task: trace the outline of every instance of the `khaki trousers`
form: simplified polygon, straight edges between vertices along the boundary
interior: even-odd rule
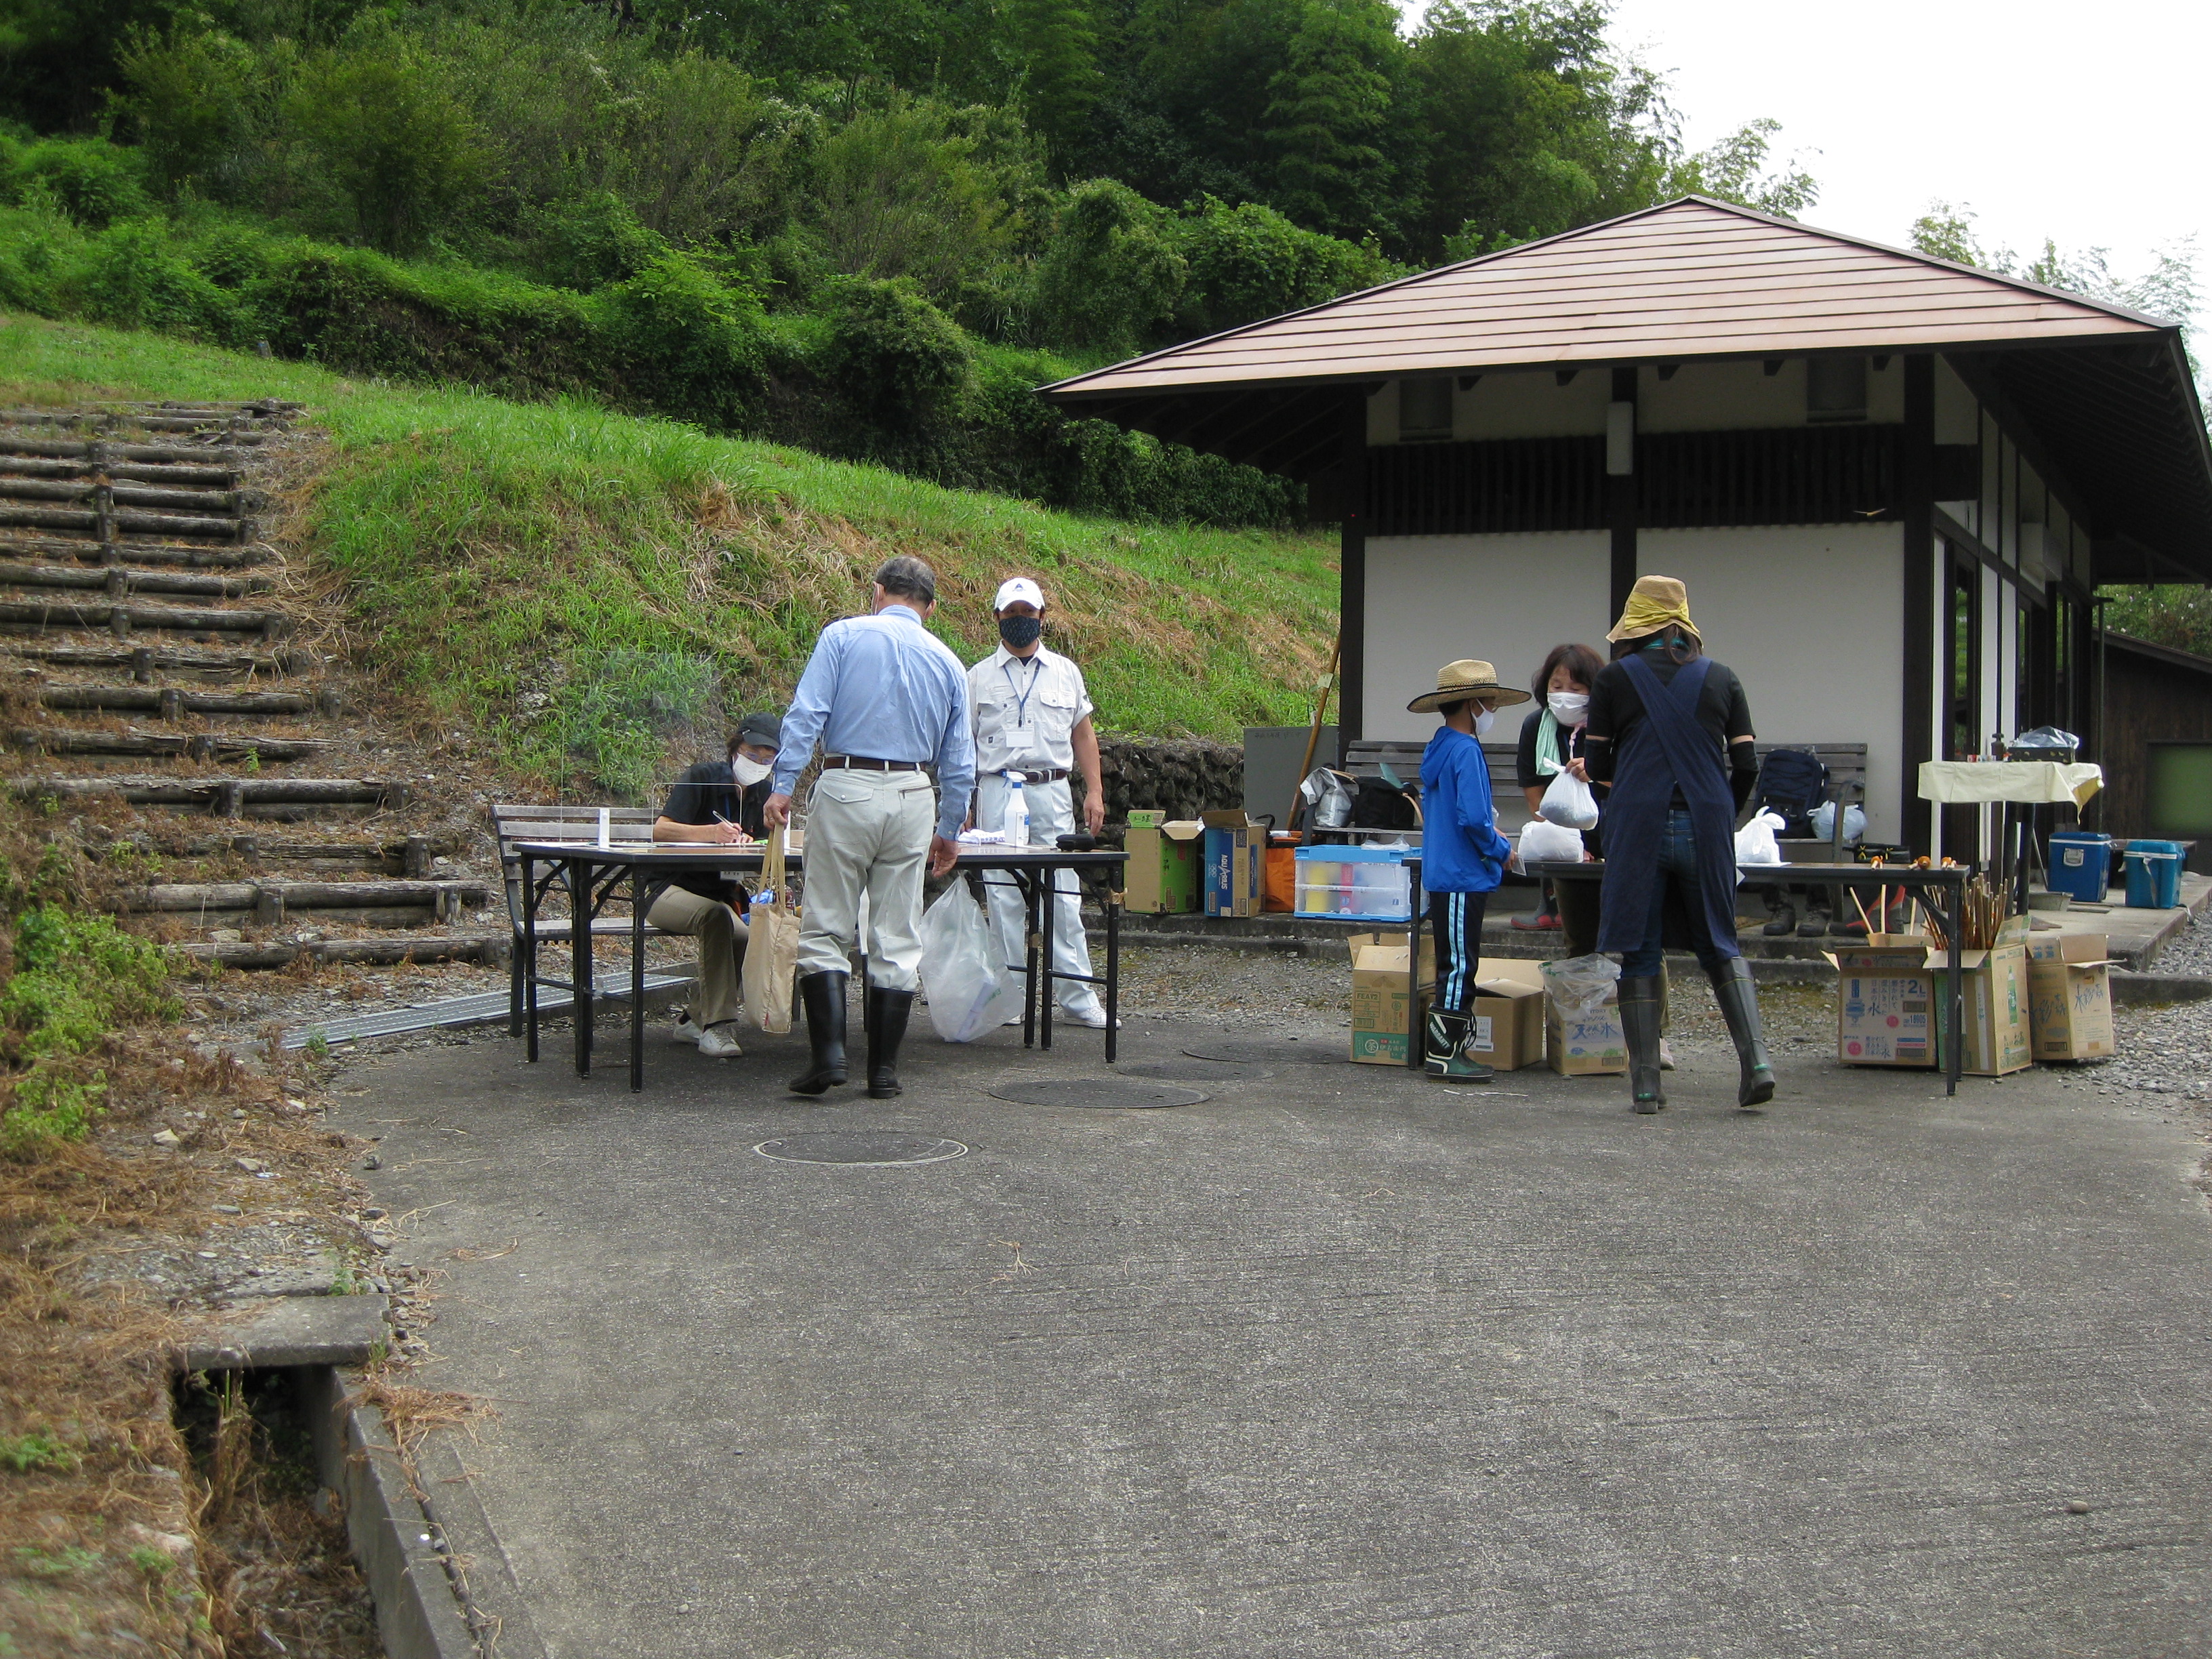
[[[736,1018],[742,1009],[741,962],[749,932],[747,925],[728,904],[673,886],[665,889],[649,908],[646,920],[649,925],[667,933],[697,936],[700,940],[700,979],[698,993],[690,1007],[693,1023],[702,1028]]]
[[[927,774],[841,769],[822,772],[814,787],[805,832],[803,902],[797,973],[848,972],[854,948],[865,949],[872,985],[893,991],[918,989],[924,868],[937,814],[935,791]],[[865,894],[868,914],[867,939],[859,940],[859,911]]]
[[[1048,965],[1056,971],[1089,975],[1092,971],[1076,872],[1064,870],[1054,873],[1054,960]],[[1019,890],[1010,873],[986,872],[983,879],[1005,963],[1018,970],[1026,961],[1024,927],[1026,917]],[[1030,814],[1031,845],[1048,848],[1075,828],[1069,782],[1064,780],[1025,787],[1023,793]],[[1000,830],[1011,788],[1002,775],[990,773],[978,779],[974,816],[979,829]],[[1055,981],[1057,1003],[1073,1015],[1091,1016],[1100,1011],[1097,988],[1082,981]]]

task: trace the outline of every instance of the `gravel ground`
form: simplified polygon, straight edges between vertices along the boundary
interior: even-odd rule
[[[2212,976],[2212,924],[2192,915],[2161,949],[2150,965],[2149,971],[2163,975]]]

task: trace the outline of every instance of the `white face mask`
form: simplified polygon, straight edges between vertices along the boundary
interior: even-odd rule
[[[1474,721],[1474,731],[1478,736],[1486,734],[1491,729],[1494,722],[1494,711],[1486,708],[1479,711]]]
[[[1553,692],[1548,694],[1547,701],[1550,711],[1559,724],[1571,727],[1584,723],[1589,699],[1586,694]]]
[[[753,760],[742,755],[732,757],[731,763],[732,772],[739,786],[743,787],[750,787],[768,777],[772,770],[769,764]]]

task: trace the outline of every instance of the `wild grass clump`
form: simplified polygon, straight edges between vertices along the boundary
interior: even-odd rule
[[[107,915],[72,911],[45,902],[17,916],[14,929],[14,969],[0,990],[0,1027],[11,1063],[23,1068],[0,1082],[0,1156],[26,1157],[54,1142],[82,1139],[100,1109],[108,1084],[104,1071],[79,1063],[123,1021],[174,1018],[180,1007],[165,989],[170,968],[161,947],[124,933]]]

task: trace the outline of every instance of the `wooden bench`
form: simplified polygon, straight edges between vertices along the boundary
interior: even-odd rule
[[[525,924],[530,911],[529,896],[523,890],[520,857],[514,848],[518,842],[597,844],[602,810],[607,813],[609,840],[617,845],[652,842],[657,812],[652,808],[495,803],[489,811],[497,836],[512,935],[509,1035],[521,1035],[525,1000]],[[630,936],[632,921],[626,916],[593,918],[590,927],[593,936]],[[535,930],[538,939],[566,942],[572,937],[570,922],[558,918],[540,918]],[[536,879],[539,897],[554,884],[568,886],[564,866],[551,864]],[[571,981],[539,977],[538,986],[574,992]],[[665,931],[647,927],[647,933],[665,935]],[[568,896],[572,907],[580,900],[572,890]]]

